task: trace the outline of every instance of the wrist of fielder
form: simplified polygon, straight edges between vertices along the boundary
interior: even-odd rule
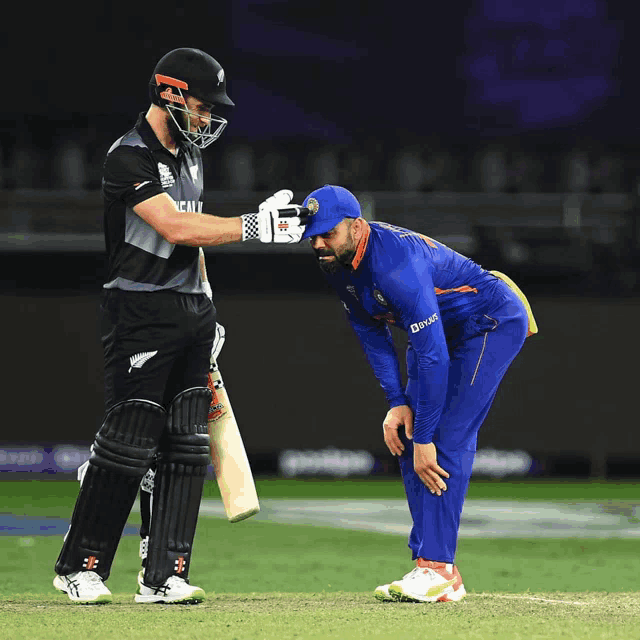
[[[403,394],[397,395],[388,399],[388,403],[390,410],[398,406],[410,406],[407,397]]]
[[[421,444],[419,445],[431,444],[433,441],[433,433],[426,433],[422,430],[418,428],[414,425],[413,440],[414,444]]]

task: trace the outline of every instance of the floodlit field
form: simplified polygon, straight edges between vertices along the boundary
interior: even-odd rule
[[[138,537],[130,535],[123,537],[108,585],[114,594],[114,604],[102,606],[75,605],[52,588],[53,566],[61,544],[61,535],[1,535],[0,638],[45,640],[95,638],[174,640],[268,638],[437,638],[510,639],[577,638],[640,638],[640,539],[504,539],[462,538],[457,560],[470,596],[458,604],[379,603],[370,593],[377,585],[400,577],[412,567],[403,536],[250,520],[232,525],[218,518],[201,517],[190,579],[207,591],[208,601],[198,606],[135,605],[133,601],[138,567]],[[469,496],[478,498],[574,501],[600,501],[620,507],[640,502],[640,490],[633,483],[615,484],[473,482]],[[78,487],[76,483],[55,481],[1,482],[0,513],[68,519]],[[309,482],[269,480],[258,483],[261,497],[383,498],[403,497],[400,482]],[[210,498],[216,495],[214,482],[205,491]]]

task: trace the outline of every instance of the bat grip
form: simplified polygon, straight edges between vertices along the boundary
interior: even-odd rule
[[[279,216],[282,217],[297,217],[305,218],[311,214],[309,208],[298,205],[292,205],[288,207],[278,208]],[[251,213],[246,215],[252,215]]]
[[[291,205],[293,206],[278,209],[279,215],[281,217],[294,217],[298,216],[303,217],[309,216],[310,212],[309,208],[296,205]]]

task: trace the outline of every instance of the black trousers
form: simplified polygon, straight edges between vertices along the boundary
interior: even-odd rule
[[[215,331],[216,309],[205,294],[184,294],[171,291],[138,292],[110,289],[103,292],[101,329],[105,368],[105,410],[124,400],[133,398],[151,400],[167,408],[174,397],[183,390],[194,387],[206,387],[210,355]]]

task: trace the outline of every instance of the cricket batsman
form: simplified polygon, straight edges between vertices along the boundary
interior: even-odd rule
[[[382,601],[400,600],[414,602],[459,601],[467,594],[455,561],[460,518],[471,475],[479,429],[488,413],[501,380],[528,336],[538,331],[527,298],[505,274],[489,272],[471,260],[427,236],[383,222],[366,222],[354,194],[339,186],[326,185],[310,193],[302,203],[310,212],[302,238],[308,238],[320,267],[343,302],[350,323],[383,390],[390,408],[383,422],[383,440],[391,453],[399,457],[401,473],[413,523],[408,544],[416,567],[402,578],[378,587],[373,594]],[[389,324],[408,332],[409,342],[406,354],[408,381],[403,385]]]
[[[153,505],[143,529],[147,545],[134,599],[135,603],[196,604],[206,599],[204,590],[190,583],[189,575],[200,504],[211,451],[208,418],[213,393],[208,384],[214,338],[219,335],[216,311],[202,247],[256,240],[269,244],[299,242],[303,229],[297,216],[281,217],[274,205],[288,204],[293,193],[283,189],[258,205],[258,212],[231,217],[204,212],[203,150],[218,139],[229,123],[223,114],[235,104],[228,96],[225,71],[217,60],[200,49],[180,48],[169,51],[156,63],[148,84],[150,106],[139,114],[135,125],[111,145],[103,166],[104,231],[109,270],[101,294],[101,333],[104,356],[105,417],[94,439],[66,536],[55,566],[54,587],[79,604],[112,602],[112,593],[106,585],[122,534],[142,481],[154,468]],[[241,461],[234,476],[240,479],[247,464]]]

